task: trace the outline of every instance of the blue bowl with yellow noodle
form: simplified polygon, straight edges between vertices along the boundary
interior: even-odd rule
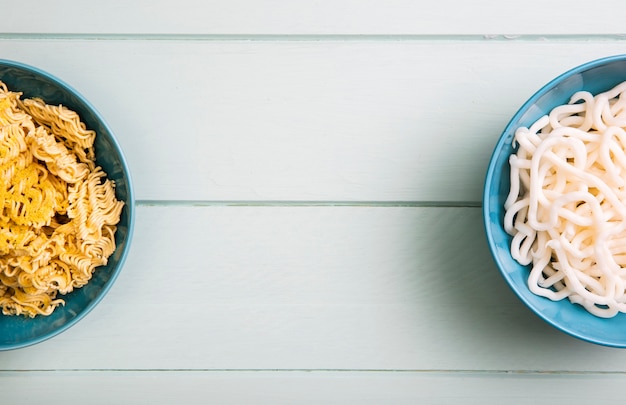
[[[116,210],[116,223],[108,227],[109,250],[114,238],[114,251],[108,253],[105,260],[94,268],[85,284],[77,285],[65,294],[57,293],[56,298],[64,301],[50,313],[28,316],[21,314],[0,314],[0,350],[9,350],[29,346],[49,339],[68,329],[88,314],[103,298],[114,283],[123,266],[129,251],[134,221],[134,200],[132,183],[126,160],[112,130],[92,104],[74,89],[59,79],[37,68],[13,61],[0,60],[0,79],[11,92],[21,93],[20,99],[40,99],[46,104],[52,106],[62,106],[77,113],[86,130],[95,131],[95,137],[93,141],[94,167],[100,167],[106,175],[98,181],[111,182],[110,193],[122,208]],[[55,229],[66,229],[71,225],[79,229],[77,223],[89,214],[74,207],[62,212],[65,220],[53,219]],[[1,262],[0,272],[15,273],[15,268],[33,269],[34,264],[12,258]],[[94,219],[83,227],[101,238],[92,237],[91,243],[96,247],[104,237],[95,231]],[[19,297],[15,290],[8,287],[10,276],[5,276],[3,287],[5,303],[10,296]],[[7,206],[12,205],[5,193],[3,198],[4,208],[0,215],[6,217]],[[69,274],[75,269],[64,263],[60,271]],[[9,256],[6,241],[2,253],[5,259]],[[9,232],[18,229],[19,225],[9,225]],[[60,164],[51,159],[59,171]],[[48,227],[47,231],[51,236],[53,227]],[[88,200],[85,193],[81,198]],[[11,251],[21,251],[12,247]],[[8,187],[3,180],[4,189]],[[109,229],[114,229],[114,236]],[[72,237],[63,236],[66,240]],[[76,150],[82,149],[76,145]],[[77,264],[80,259],[74,259]]]
[[[510,287],[523,303],[542,319],[557,329],[579,339],[596,344],[613,347],[626,348],[626,313],[621,312],[611,317],[596,316],[577,303],[573,303],[568,299],[554,300],[532,293],[528,281],[532,265],[523,265],[514,259],[511,250],[512,237],[504,229],[505,204],[511,185],[509,157],[516,152],[519,144],[514,145],[513,140],[518,128],[528,128],[539,119],[558,106],[568,104],[575,93],[582,91],[595,95],[606,92],[626,81],[626,55],[616,55],[588,62],[572,69],[558,76],[540,89],[525,102],[508,123],[496,144],[486,174],[483,198],[483,217],[488,244],[498,269]]]

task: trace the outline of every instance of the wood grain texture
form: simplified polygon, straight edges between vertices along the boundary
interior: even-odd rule
[[[340,207],[190,207],[140,206],[138,212],[135,238],[126,266],[105,301],[77,325],[52,340],[25,349],[0,353],[0,370],[54,370],[95,369],[123,370],[156,369],[287,369],[407,370],[600,371],[625,372],[626,352],[581,342],[549,327],[521,304],[506,285],[493,264],[484,239],[480,208]]]
[[[33,2],[0,0],[0,58],[26,62],[60,77],[83,93],[109,121],[129,161],[139,202],[133,245],[124,269],[109,294],[86,318],[56,338],[31,347],[0,353],[0,403],[91,404],[387,404],[537,404],[616,403],[624,398],[619,388],[626,378],[626,351],[588,344],[557,331],[536,317],[511,292],[493,264],[485,240],[479,205],[487,162],[501,130],[522,103],[549,80],[575,66],[600,57],[624,53],[624,1],[600,0],[583,6],[567,0],[530,0],[520,3],[496,1],[328,0],[303,1],[271,0],[118,0]]]
[[[479,0],[471,2],[444,0],[434,2],[403,0],[323,0],[304,2],[295,2],[287,0],[265,0],[253,2],[243,0],[221,1],[183,0],[174,2],[162,0],[104,0],[85,2],[77,0],[60,0],[53,2],[42,2],[1,0],[0,6],[8,11],[9,18],[4,18],[0,31],[7,33],[71,33],[142,34],[165,33],[169,34],[302,35],[478,35],[614,34],[622,35],[624,31],[621,17],[626,10],[626,5],[618,0],[600,0],[587,7],[564,0],[528,0],[519,5],[495,0]]]
[[[163,371],[141,372],[98,371],[76,372],[61,371],[57,372],[0,372],[0,388],[7,403],[31,403],[44,402],[51,405],[86,403],[91,405],[128,404],[166,405],[183,403],[189,405],[213,403],[228,405],[257,403],[286,404],[392,404],[397,405],[421,403],[434,404],[461,403],[471,405],[497,404],[524,405],[530,403],[542,405],[566,405],[585,402],[598,403],[618,403],[624,396],[616,387],[624,383],[626,377],[622,375],[571,374],[567,375],[546,374],[456,373],[355,372],[249,371],[239,372],[217,371]]]
[[[2,57],[33,64],[69,82],[91,100],[112,125],[128,157],[135,181],[138,200],[231,200],[378,201],[480,201],[485,171],[491,152],[506,123],[527,98],[555,76],[583,62],[624,51],[622,42],[590,41],[585,43],[565,41],[536,42],[448,41],[260,41],[64,40],[0,40]]]

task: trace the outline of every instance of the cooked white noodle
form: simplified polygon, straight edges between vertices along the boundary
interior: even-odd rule
[[[516,131],[513,142],[516,152],[510,156],[510,191],[505,203],[504,229],[512,236],[511,254],[521,265],[532,265],[527,284],[533,293],[554,300],[568,298],[572,302],[581,305],[594,315],[609,318],[626,311],[626,81],[608,91],[594,96],[590,92],[581,91],[574,94],[569,103],[555,108],[528,128],[522,127]]]

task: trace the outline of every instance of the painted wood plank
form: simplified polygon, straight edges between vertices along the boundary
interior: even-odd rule
[[[434,2],[403,0],[328,0],[308,1],[268,0],[258,1],[236,0],[224,1],[182,0],[178,2],[142,0],[100,0],[87,3],[77,0],[60,0],[34,4],[28,1],[14,2],[0,1],[5,17],[0,29],[6,33],[83,33],[142,34],[165,33],[169,34],[300,35],[452,35],[530,34],[534,35],[557,34],[624,34],[622,16],[626,10],[624,3],[618,0],[600,0],[586,7],[563,0],[527,0],[521,6],[495,0],[481,0],[470,2],[443,0]]]
[[[314,41],[294,42],[115,40],[0,40],[1,57],[36,65],[69,82],[90,99],[113,126],[128,157],[136,182],[138,200],[206,200],[405,201],[480,201],[486,164],[501,130],[524,101],[553,77],[583,62],[624,51],[621,42],[592,41],[583,42],[393,41]]]
[[[492,263],[484,238],[479,208],[343,207],[193,207],[139,206],[134,242],[126,266],[114,287],[101,304],[80,323],[52,340],[24,349],[0,353],[0,370],[147,369],[314,369],[417,370],[608,371],[625,372],[626,352],[579,341],[551,328],[522,305],[505,284]]]
[[[624,396],[617,387],[625,382],[624,375],[583,375],[472,373],[355,372],[257,371],[238,372],[174,371],[129,372],[107,371],[88,372],[74,371],[56,372],[0,372],[0,388],[3,400],[9,403],[29,403],[44,402],[51,405],[71,403],[107,404],[195,404],[218,403],[227,405],[256,403],[287,404],[371,404],[392,403],[396,405],[421,403],[434,404],[458,403],[488,405],[505,404],[540,404],[552,405],[588,402],[595,403],[618,403]]]

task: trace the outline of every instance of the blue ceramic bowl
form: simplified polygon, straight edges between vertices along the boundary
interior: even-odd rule
[[[6,83],[10,90],[22,92],[24,97],[41,97],[46,103],[55,105],[62,104],[77,112],[88,127],[97,133],[95,143],[96,161],[116,184],[116,197],[125,203],[115,237],[117,246],[107,265],[96,269],[93,277],[87,285],[64,296],[65,306],[60,306],[49,316],[38,316],[32,319],[21,316],[5,316],[0,314],[0,350],[9,350],[36,344],[59,334],[75,324],[95,307],[111,287],[118,275],[128,254],[134,221],[134,198],[129,170],[120,147],[111,130],[102,117],[88,101],[74,89],[57,78],[36,68],[12,61],[0,60],[0,80]]]
[[[510,253],[511,238],[503,229],[504,202],[508,194],[510,185],[508,158],[513,153],[512,140],[516,129],[521,126],[528,127],[538,119],[559,105],[566,104],[575,92],[583,90],[596,94],[605,91],[626,80],[626,55],[618,55],[589,62],[566,72],[556,78],[543,87],[528,100],[511,119],[497,143],[489,164],[485,181],[483,200],[483,216],[489,247],[499,269],[511,288],[524,303],[541,318],[559,330],[586,341],[602,345],[622,348],[626,347],[626,314],[620,313],[616,317],[608,319],[600,318],[590,314],[583,307],[571,303],[567,299],[556,302],[533,294],[526,285],[530,266],[522,266],[513,259]]]

